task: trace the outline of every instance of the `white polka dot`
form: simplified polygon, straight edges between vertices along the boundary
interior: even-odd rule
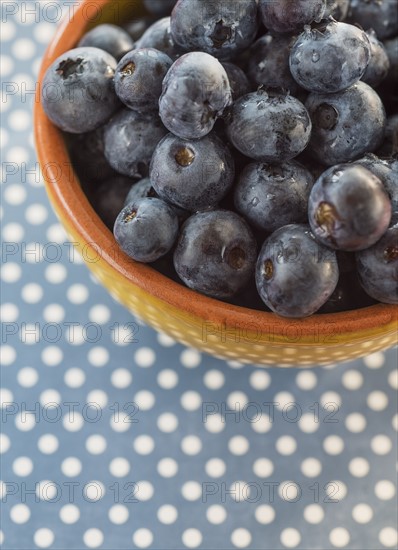
[[[16,352],[14,348],[12,346],[8,345],[4,345],[0,346],[0,361],[3,366],[7,366],[11,364],[15,361],[16,357]]]
[[[17,375],[17,380],[19,384],[23,387],[29,388],[35,386],[37,382],[39,377],[37,372],[34,368],[30,367],[25,367],[21,369],[20,370]]]
[[[374,453],[378,455],[383,455],[387,454],[391,451],[392,447],[392,443],[390,439],[385,435],[381,434],[378,435],[373,437],[371,441],[371,448]]]
[[[249,442],[247,438],[243,436],[238,435],[231,438],[228,443],[228,448],[230,452],[234,455],[239,456],[241,456],[247,453],[249,449]]]
[[[49,226],[46,232],[46,236],[49,242],[60,244],[65,244],[68,240],[68,238],[63,227],[58,223],[56,223],[50,226]]]
[[[167,335],[163,333],[158,333],[157,335],[157,339],[160,345],[161,345],[164,347],[171,347],[175,345],[176,343],[176,341],[174,339]]]
[[[392,421],[392,425],[395,430],[398,431],[398,413],[397,413],[393,416]]]
[[[254,389],[259,390],[263,390],[267,389],[270,385],[271,381],[271,376],[264,370],[258,370],[253,372],[250,376],[249,380],[250,384]]]
[[[202,443],[198,436],[192,435],[191,435],[183,438],[181,442],[181,448],[184,453],[192,456],[197,454],[201,451],[202,447]]]
[[[205,470],[208,476],[216,478],[222,477],[225,473],[226,469],[226,465],[224,461],[222,459],[216,458],[212,458],[207,461],[205,465]]]
[[[297,547],[300,543],[301,539],[301,536],[298,530],[294,528],[286,528],[281,532],[280,537],[281,542],[285,547],[289,548],[293,548]]]
[[[32,460],[28,457],[23,456],[16,459],[15,459],[12,465],[12,467],[14,474],[20,477],[25,477],[30,475],[33,470],[33,464]]]
[[[48,266],[45,270],[45,277],[47,281],[53,284],[60,284],[66,279],[67,275],[67,270],[62,264],[58,263],[56,264],[52,264]]]
[[[202,542],[202,538],[203,538],[201,533],[198,529],[192,528],[185,530],[182,535],[182,541],[184,545],[188,548],[197,548]]]
[[[398,530],[392,527],[384,527],[379,533],[379,538],[378,536],[380,543],[384,546],[388,548],[396,548],[398,544]]]
[[[392,499],[395,495],[395,486],[391,481],[387,480],[381,480],[376,483],[375,488],[375,493],[377,497],[381,500],[388,500]]]
[[[133,535],[133,543],[139,548],[146,548],[150,546],[152,544],[153,540],[153,536],[152,532],[148,529],[144,528],[139,528]]]
[[[304,413],[299,420],[298,423],[299,428],[305,433],[313,433],[318,430],[319,426],[320,426],[319,421],[313,413]]]
[[[203,378],[204,385],[209,389],[213,390],[217,390],[221,388],[224,384],[225,382],[225,377],[224,375],[221,371],[213,369],[206,372]]]
[[[340,527],[335,527],[329,534],[329,540],[332,545],[338,548],[341,548],[346,547],[350,540],[350,536],[349,533],[346,528]]]
[[[348,370],[343,374],[342,379],[342,383],[346,389],[353,390],[358,390],[363,384],[363,376],[359,371],[355,370]]]
[[[347,494],[348,490],[346,485],[340,480],[334,480],[327,483],[325,487],[325,491],[328,497],[334,501],[338,502],[345,498]]]
[[[254,431],[258,433],[266,433],[272,429],[273,423],[271,419],[268,415],[264,414],[262,414],[252,419],[251,426]]]
[[[178,465],[176,461],[174,459],[170,458],[163,458],[158,462],[157,466],[157,470],[159,474],[163,477],[168,478],[174,477],[177,474],[178,470]]]
[[[152,484],[150,482],[146,481],[139,481],[137,484],[137,490],[135,495],[138,500],[143,501],[147,501],[151,499],[154,493],[154,488]]]
[[[92,480],[85,484],[83,488],[83,495],[86,501],[91,502],[97,502],[104,497],[105,493],[105,489],[104,484],[97,480]]]
[[[15,322],[18,318],[19,314],[19,310],[17,306],[15,304],[11,303],[4,303],[0,305],[0,318],[1,322],[10,323]]]
[[[12,111],[8,117],[8,123],[11,129],[15,131],[26,131],[29,127],[31,123],[31,118],[28,112],[21,109]]]
[[[8,405],[12,404],[13,400],[13,396],[12,392],[8,389],[3,387],[4,388],[0,388],[0,404],[1,408],[3,408]]]
[[[87,357],[90,364],[95,367],[103,367],[108,363],[109,359],[109,353],[107,349],[100,346],[91,348],[89,352]]]
[[[21,267],[17,263],[13,262],[9,262],[2,265],[1,268],[1,279],[6,283],[13,283],[17,282],[20,278],[22,273]]]
[[[360,457],[356,457],[350,461],[348,468],[350,473],[355,477],[363,477],[367,475],[369,471],[370,468],[369,463],[365,458]]]
[[[147,455],[153,452],[155,445],[154,439],[148,435],[140,435],[135,439],[133,443],[133,447],[136,452],[141,455]]]
[[[327,437],[326,437],[323,442],[323,447],[326,453],[332,455],[337,455],[341,453],[343,451],[344,447],[344,443],[343,439],[339,436],[335,435],[331,435]]]
[[[174,524],[178,516],[178,512],[176,508],[174,506],[170,505],[163,505],[158,509],[157,513],[157,517],[160,522],[166,525]]]
[[[284,481],[279,484],[278,488],[278,492],[279,496],[283,501],[290,502],[295,502],[299,500],[301,494],[300,490],[300,486],[296,483],[292,481]]]
[[[201,362],[201,355],[197,350],[191,349],[186,349],[181,353],[180,358],[181,363],[184,367],[189,368],[194,368],[198,366]]]
[[[235,391],[231,393],[230,393],[227,398],[227,404],[229,408],[230,409],[236,411],[242,411],[245,407],[247,404],[249,400],[246,394],[240,391]]]
[[[64,475],[68,477],[75,477],[79,475],[82,469],[82,465],[79,459],[75,457],[69,457],[65,459],[64,459],[62,463],[61,464],[61,470]]]
[[[7,76],[13,72],[14,68],[14,62],[12,58],[10,56],[6,55],[1,55],[0,58],[0,66],[1,74],[3,77]]]
[[[366,423],[366,419],[363,414],[357,413],[351,413],[346,417],[345,422],[346,428],[351,432],[355,433],[359,433],[363,431],[366,427],[367,421]]]
[[[52,389],[48,389],[43,391],[40,395],[39,399],[42,406],[43,407],[54,407],[60,404],[61,402],[61,397],[60,393],[56,390]]]
[[[1,41],[8,41],[12,39],[15,36],[16,30],[15,24],[12,21],[8,20],[4,22],[3,21],[2,26]]]
[[[101,435],[95,434],[88,437],[85,445],[87,450],[90,454],[97,455],[101,454],[106,451],[107,446],[107,442],[105,438]]]
[[[142,391],[137,392],[134,397],[134,403],[138,406],[139,410],[146,411],[151,409],[154,405],[155,401],[155,397],[153,393],[149,391],[145,390],[140,390]]]
[[[30,283],[26,285],[22,288],[21,296],[23,300],[28,303],[32,303],[33,304],[38,302],[42,299],[43,295],[43,290],[41,286],[35,283]]]
[[[261,505],[256,508],[255,513],[255,517],[258,522],[263,525],[265,525],[269,524],[273,522],[275,518],[275,512],[273,508],[269,505],[265,504],[266,505]]]
[[[13,54],[17,59],[22,60],[26,60],[31,59],[34,55],[36,50],[36,46],[34,42],[30,39],[26,38],[21,38],[13,42],[11,50]]]
[[[227,517],[227,513],[224,507],[220,505],[211,505],[206,511],[206,515],[207,519],[211,524],[218,525],[222,524],[226,519]]]
[[[36,545],[40,548],[46,548],[50,547],[53,543],[55,538],[54,535],[53,531],[47,528],[39,528],[34,534],[34,541]]]
[[[155,353],[151,348],[143,347],[136,351],[134,355],[134,359],[136,363],[139,367],[145,368],[150,367],[155,363],[156,358]]]
[[[387,395],[383,392],[379,391],[372,391],[367,397],[367,404],[369,408],[375,411],[381,411],[385,409],[387,407],[388,403],[388,399]]]
[[[274,396],[274,397],[273,401],[275,402],[275,406],[280,410],[282,410],[287,407],[290,403],[295,403],[295,399],[293,395],[292,394],[288,392],[283,391],[278,393]]]
[[[80,512],[79,508],[75,505],[71,504],[66,504],[68,505],[65,505],[60,509],[59,514],[61,521],[66,524],[73,524],[77,522],[79,520],[80,516]]]
[[[202,487],[198,482],[194,481],[189,481],[184,484],[181,489],[182,496],[187,500],[190,501],[194,501],[199,500],[202,496]]]
[[[124,477],[128,475],[130,471],[130,464],[128,460],[122,457],[117,457],[112,460],[109,465],[109,470],[112,475],[119,478]]]
[[[54,482],[49,480],[43,480],[36,484],[36,494],[39,499],[46,501],[52,501],[60,496],[61,489],[56,486],[58,485]]]
[[[26,412],[27,413],[23,412],[18,414],[15,418],[15,424],[17,429],[21,431],[29,431],[33,429],[36,425],[36,417],[34,413]]]
[[[86,302],[88,298],[89,294],[88,288],[82,284],[75,284],[68,288],[66,295],[69,301],[74,304],[78,305]]]
[[[133,379],[132,375],[130,371],[124,368],[119,368],[112,372],[111,378],[111,382],[114,387],[121,389],[127,388],[131,384]]]
[[[297,443],[295,439],[291,436],[286,436],[281,437],[277,439],[276,444],[276,448],[278,452],[279,453],[285,456],[291,455],[295,452],[297,447]]]
[[[65,373],[64,377],[64,381],[66,385],[72,388],[77,388],[81,387],[84,383],[86,378],[85,374],[83,370],[79,368],[69,368]]]
[[[9,223],[4,225],[2,230],[3,234],[3,241],[6,242],[13,242],[11,243],[21,242],[24,237],[25,231],[22,225],[18,223]]]
[[[238,548],[247,548],[250,544],[252,540],[252,538],[251,534],[247,529],[243,528],[238,528],[233,531],[231,535],[231,541],[234,546]]]
[[[16,206],[22,204],[26,200],[27,194],[26,189],[20,184],[11,184],[6,187],[4,194],[4,198],[7,203],[11,205]]]
[[[95,408],[99,408],[101,409],[105,408],[108,402],[108,397],[106,393],[102,390],[93,390],[87,394],[87,396],[86,400],[87,404],[91,403],[94,404]]]
[[[59,442],[56,436],[52,434],[44,434],[39,438],[38,443],[38,447],[40,451],[44,454],[52,454],[57,451],[57,450],[59,446]]]
[[[64,356],[62,350],[56,346],[48,346],[41,352],[41,358],[44,364],[50,367],[54,367],[60,364]]]
[[[112,524],[121,525],[125,523],[129,518],[129,512],[127,507],[121,504],[116,504],[109,509],[108,516]]]
[[[224,430],[225,426],[225,421],[223,417],[219,414],[213,414],[209,415],[205,415],[207,416],[203,419],[205,429],[211,433],[219,433]]]
[[[33,35],[36,41],[43,44],[48,44],[53,37],[56,29],[55,25],[49,21],[43,21],[35,24],[33,28]]]
[[[82,428],[84,424],[84,420],[81,414],[75,411],[68,411],[63,418],[62,423],[65,430],[72,432],[77,432]]]
[[[341,406],[341,396],[335,392],[331,391],[328,391],[321,395],[320,402],[322,406],[323,407],[327,410],[331,411],[335,410]]]
[[[117,412],[110,418],[110,424],[113,431],[120,432],[124,432],[130,429],[132,423],[132,419],[130,414],[123,412]]]
[[[164,369],[158,373],[157,380],[158,385],[164,389],[173,389],[178,383],[178,376],[176,372],[174,370],[170,369]]]
[[[353,518],[357,523],[364,524],[368,523],[373,517],[373,511],[371,507],[367,504],[365,503],[360,503],[355,506],[352,511],[352,516]]]
[[[273,472],[274,471],[274,467],[273,463],[270,459],[266,458],[259,458],[254,462],[253,467],[253,471],[255,475],[261,478],[265,478],[270,476]]]
[[[227,364],[230,368],[235,369],[239,369],[243,368],[244,364],[240,362],[235,360],[231,360],[227,361]]]
[[[313,478],[319,476],[322,470],[322,465],[319,459],[311,457],[309,457],[302,462],[300,468],[302,473],[307,477]]]
[[[363,359],[365,365],[369,368],[374,369],[378,369],[382,367],[384,365],[385,361],[385,357],[383,353],[381,352],[377,352],[372,354],[371,354]]]
[[[6,434],[2,433],[0,433],[0,454],[2,454],[6,453],[9,449],[11,445],[10,439],[9,438]]]
[[[65,317],[65,311],[63,307],[61,305],[57,304],[51,304],[47,306],[46,306],[44,310],[43,311],[43,316],[45,321],[49,323],[59,323],[63,321]]]
[[[311,371],[300,371],[296,376],[296,383],[299,388],[303,390],[310,390],[314,388],[317,384],[317,378],[315,374]]]
[[[202,404],[202,398],[198,392],[192,391],[185,391],[181,396],[180,401],[182,408],[188,411],[194,411],[200,408]]]
[[[166,433],[170,433],[176,430],[178,426],[178,420],[177,416],[172,413],[163,413],[158,417],[157,422],[157,426],[159,430]]]
[[[96,323],[102,325],[108,323],[111,317],[111,313],[110,309],[106,306],[101,304],[99,304],[92,307],[89,311],[88,317],[91,322]]]
[[[306,521],[311,524],[319,524],[324,518],[324,511],[322,507],[318,504],[312,504],[307,506],[304,508],[304,512],[303,514]]]
[[[83,536],[83,541],[85,545],[89,548],[97,548],[102,545],[104,538],[102,531],[96,528],[92,528],[85,531],[85,532]]]
[[[48,214],[47,210],[42,204],[36,203],[27,207],[25,214],[25,218],[30,224],[35,225],[41,225],[47,220]]]

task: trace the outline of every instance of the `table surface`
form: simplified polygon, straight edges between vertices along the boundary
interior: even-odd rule
[[[2,2],[2,8],[17,12],[2,25],[1,72],[9,93],[2,100],[2,234],[4,241],[2,275],[2,375],[3,433],[1,437],[2,544],[7,549],[55,548],[68,549],[180,548],[323,549],[335,548],[368,549],[391,548],[397,545],[395,485],[397,458],[397,349],[374,354],[362,360],[310,370],[266,368],[221,361],[186,348],[134,320],[92,277],[72,249],[47,200],[33,146],[31,114],[33,102],[32,95],[43,50],[53,34],[60,11],[68,9],[68,2]]]

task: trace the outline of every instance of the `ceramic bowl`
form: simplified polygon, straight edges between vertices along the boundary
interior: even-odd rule
[[[35,138],[38,157],[41,165],[49,198],[67,233],[89,267],[111,294],[135,315],[154,328],[189,346],[209,353],[216,357],[261,365],[298,366],[325,364],[356,358],[394,345],[397,341],[397,306],[379,304],[358,310],[341,313],[316,315],[302,320],[284,319],[273,314],[227,304],[201,295],[167,278],[146,265],[133,262],[118,249],[112,234],[100,220],[90,205],[73,170],[59,169],[71,164],[62,134],[49,120],[43,111],[38,92],[35,108]],[[83,0],[72,16],[61,25],[45,54],[40,73],[40,83],[48,66],[62,53],[76,46],[81,36],[90,28],[101,22],[120,23],[145,12],[140,0]]]

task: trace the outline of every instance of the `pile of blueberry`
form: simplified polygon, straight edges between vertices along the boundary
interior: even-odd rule
[[[143,1],[150,15],[127,22],[125,26],[99,25],[84,36],[76,47],[60,56],[47,71],[42,87],[43,106],[51,121],[64,131],[73,163],[88,197],[124,252],[136,261],[150,263],[161,272],[206,295],[248,307],[270,310],[285,317],[305,317],[314,313],[338,312],[367,306],[377,302],[398,304],[398,95],[398,0],[147,0]]]

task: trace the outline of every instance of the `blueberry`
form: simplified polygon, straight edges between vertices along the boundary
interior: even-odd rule
[[[324,16],[326,18],[331,16],[338,21],[342,21],[345,20],[348,14],[350,5],[350,0],[326,0],[326,10]]]
[[[335,290],[325,304],[319,309],[317,313],[335,313],[364,308],[377,303],[373,298],[366,294],[361,285],[356,271],[342,274],[340,270],[340,275],[338,283]]]
[[[139,48],[128,53],[122,58],[117,67],[115,75],[115,92],[123,103],[130,108],[142,112],[157,111],[159,99],[162,89],[162,83],[165,76],[173,62],[166,54],[152,48]]]
[[[226,195],[233,182],[235,173],[234,161],[231,153],[227,146],[214,134],[210,134],[200,140],[183,140],[169,133],[158,145],[154,152],[150,168],[150,176],[152,184],[159,196],[168,202],[192,212],[214,206]]]
[[[296,31],[301,31],[303,27],[315,21],[319,22],[324,16],[326,8],[326,0],[259,0],[259,7],[263,22],[266,28],[277,33],[292,33]]]
[[[120,60],[126,53],[134,48],[134,42],[129,34],[123,28],[110,24],[103,24],[97,26],[85,34],[81,39],[78,45],[80,47],[93,47],[101,49],[112,55],[116,60]]]
[[[170,17],[165,17],[158,20],[151,25],[144,33],[136,44],[136,48],[153,48],[163,52],[173,59],[179,56],[180,50],[175,43],[171,34],[170,25]]]
[[[293,161],[280,164],[269,165],[271,164],[253,163],[244,168],[239,177],[234,194],[236,210],[255,226],[271,233],[285,224],[307,222],[308,200],[311,188],[314,180],[310,172],[298,163]]]
[[[398,83],[398,36],[384,42],[384,46],[386,50],[389,60],[390,66],[388,76],[387,78],[390,83]]]
[[[353,164],[354,165],[338,165],[328,169],[315,183],[310,193],[308,215],[310,226],[317,239],[325,245],[335,249],[350,251],[358,251],[369,247],[379,240],[388,227],[391,219],[391,204],[387,193],[380,179],[367,169],[362,166]]]
[[[223,62],[222,64],[226,72],[231,88],[232,98],[234,101],[240,97],[252,91],[252,88],[248,79],[245,73],[241,68],[234,64],[230,62]]]
[[[170,14],[177,0],[144,0],[144,5],[147,10],[151,13],[159,17],[161,17]]]
[[[299,86],[294,79],[291,74],[289,66],[289,58],[291,49],[296,40],[296,36],[284,35],[280,35],[274,36],[270,34],[266,34],[257,40],[253,45],[250,51],[251,55],[248,61],[248,75],[252,82],[257,86],[263,85],[269,87],[282,88],[294,94],[299,90]]]
[[[105,155],[110,165],[118,172],[124,175],[132,177],[144,177],[148,175],[150,161],[154,150],[158,143],[164,136],[167,132],[156,114],[143,114],[126,108],[122,110],[114,116],[106,126],[104,131],[105,139]]]
[[[116,219],[118,215],[123,207],[124,201],[134,181],[130,178],[121,175],[117,175],[102,182],[98,185],[94,186],[88,182],[88,185],[83,184],[83,188],[89,201],[98,215],[107,227],[112,231]]]
[[[215,210],[195,214],[186,221],[182,228],[174,254],[174,266],[179,276],[188,287],[215,298],[226,298],[231,297],[246,286],[253,274],[257,255],[257,245],[251,230],[245,221],[235,213],[224,210]]]
[[[370,44],[369,39],[365,32],[352,25],[330,19],[312,28],[308,27],[298,38],[292,48],[290,55],[290,70],[297,83],[302,87],[311,92],[322,93],[333,93],[341,91],[351,86],[363,76],[370,60]]]
[[[212,2],[199,0],[179,0],[174,9],[171,16],[171,32],[176,43],[186,51],[193,51],[197,50],[206,52],[220,59],[230,59],[247,48],[253,41],[257,32],[259,21],[256,0],[241,0]]]
[[[80,178],[89,183],[95,183],[103,181],[117,175],[115,171],[110,165],[107,160],[104,153],[104,126],[93,131],[83,134],[72,134],[70,140],[70,153],[73,165],[77,172]]]
[[[351,22],[359,25],[366,30],[373,28],[380,40],[391,37],[398,34],[398,15],[397,4],[395,0],[351,0],[350,19]]]
[[[153,262],[160,258],[169,252],[173,246],[178,234],[178,221],[174,210],[165,202],[157,198],[142,198],[130,203],[121,211],[116,220],[114,227],[114,236],[119,245],[125,253],[133,259],[140,262],[147,263]]]
[[[383,44],[378,40],[376,35],[372,29],[366,32],[370,42],[370,61],[361,79],[366,83],[375,88],[388,76],[390,65],[390,63],[387,52]]]
[[[264,242],[258,258],[256,269],[256,282],[259,295],[267,306],[277,314],[286,317],[298,318],[310,316],[314,313],[329,299],[336,287],[339,277],[338,265],[335,253],[318,242],[306,224],[290,224],[277,230]]]
[[[135,42],[141,38],[145,32],[154,22],[153,18],[148,16],[143,17],[135,18],[127,22],[123,27],[133,40]]]
[[[311,122],[308,112],[302,103],[294,97],[260,89],[259,91],[240,97],[232,106],[227,117],[227,134],[232,144],[242,153],[251,159],[273,163],[280,163],[292,159],[304,150],[309,141],[311,133]]]
[[[83,133],[92,131],[104,124],[120,106],[119,100],[114,92],[113,78],[116,70],[117,62],[111,55],[104,51],[96,48],[77,48],[66,52],[56,59],[46,72],[42,84],[41,94],[43,107],[47,115],[54,124],[64,131],[72,133]]]
[[[371,154],[369,154],[364,157],[356,161],[355,164],[359,164],[367,169],[380,179],[390,199],[392,212],[390,224],[391,226],[398,223],[398,163],[396,166],[388,161],[382,160],[376,156]]]
[[[394,155],[398,155],[398,113],[387,118],[386,128],[385,133],[385,138],[383,143],[381,147],[377,152],[378,156],[383,157],[390,157]]]
[[[310,114],[313,125],[311,141],[308,150],[314,158],[323,164],[329,166],[350,161],[366,153],[375,151],[382,143],[386,121],[386,117],[382,101],[376,92],[369,86],[361,81],[346,90],[333,94],[310,94],[305,104]]]
[[[159,113],[164,125],[173,133],[181,138],[196,139],[206,136],[212,129],[216,120],[231,103],[231,89],[226,72],[218,60],[206,53],[200,52],[192,52],[184,55],[175,62],[167,74],[163,82],[163,91],[159,103]]]
[[[389,229],[378,242],[371,247],[356,254],[357,266],[360,282],[366,293],[380,302],[392,304],[398,304],[398,224]]]

